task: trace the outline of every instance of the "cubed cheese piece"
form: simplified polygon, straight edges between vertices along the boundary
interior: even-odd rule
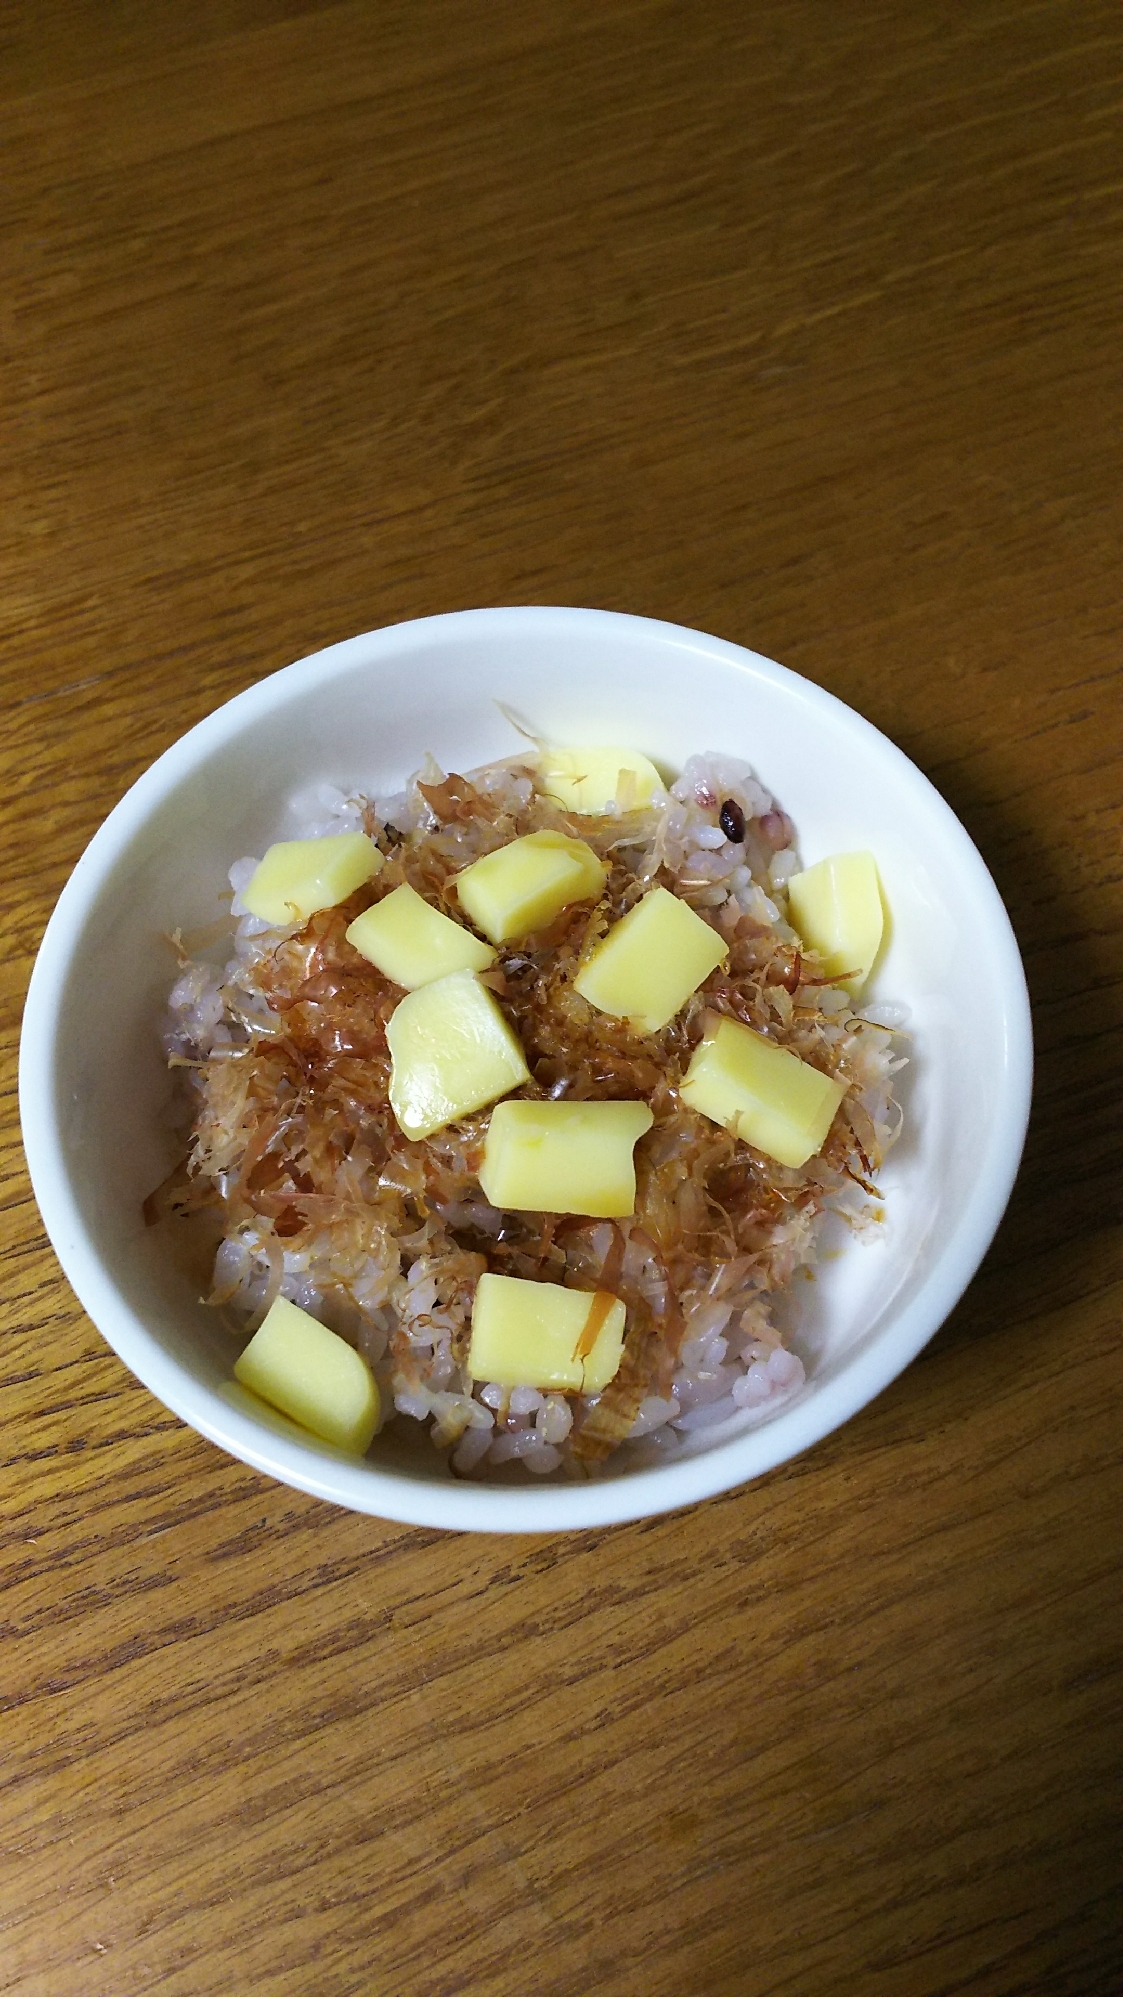
[[[385,860],[371,838],[360,832],[275,843],[269,847],[240,898],[252,915],[278,927],[305,921],[321,909],[335,906],[381,870]]]
[[[826,973],[854,997],[864,984],[876,958],[883,934],[884,910],[876,862],[870,852],[854,852],[830,856],[791,878],[788,887],[790,917],[805,946],[822,957]]]
[[[590,1395],[600,1394],[618,1371],[622,1355],[625,1324],[625,1304],[610,1293],[571,1290],[554,1285],[486,1273],[477,1282],[468,1363],[471,1377],[509,1387],[521,1386]]]
[[[355,919],[346,932],[347,941],[392,981],[411,990],[460,970],[482,971],[495,961],[496,951],[426,901],[410,886],[404,883]]]
[[[822,1147],[847,1087],[740,1023],[724,1018],[705,1036],[693,1056],[679,1092],[683,1100],[716,1123],[732,1129],[737,1136],[787,1167],[800,1167]]]
[[[323,1440],[359,1455],[364,1455],[380,1422],[380,1398],[377,1384],[365,1359],[344,1340],[288,1300],[278,1298],[234,1366],[235,1377],[243,1386]]]
[[[490,1120],[480,1181],[488,1201],[498,1209],[525,1209],[597,1216],[625,1216],[634,1213],[636,1189],[633,1149],[636,1140],[652,1126],[653,1116],[645,1102],[535,1102],[522,1100],[497,1104]]]
[[[610,929],[574,980],[575,989],[598,1010],[627,1019],[640,1031],[651,1034],[666,1024],[727,954],[727,942],[683,901],[662,887],[655,888]]]
[[[523,836],[481,858],[455,877],[459,903],[471,920],[496,944],[521,939],[549,925],[566,905],[600,896],[608,871],[586,843],[549,830]]]
[[[542,754],[540,780],[545,791],[568,810],[581,815],[595,815],[618,809],[624,812],[647,806],[663,782],[653,764],[638,751],[615,747],[600,747],[577,749],[549,747]]]
[[[390,1100],[396,1119],[407,1138],[424,1138],[456,1119],[483,1108],[530,1079],[521,1045],[494,998],[472,971],[460,971],[420,987],[401,1000],[389,1020],[386,1032],[392,1058]]]

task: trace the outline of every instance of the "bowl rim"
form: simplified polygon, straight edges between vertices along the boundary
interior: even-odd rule
[[[538,604],[461,610],[393,623],[329,645],[258,680],[196,723],[139,776],[93,835],[58,898],[43,935],[25,1001],[19,1053],[19,1100],[24,1150],[39,1211],[64,1274],[100,1334],[142,1384],[185,1423],[231,1455],[282,1482],[351,1510],[418,1527],[494,1532],[583,1530],[659,1515],[736,1488],[795,1457],[843,1424],[896,1378],[938,1330],[971,1282],[1002,1218],[1017,1174],[1029,1118],[1033,1070],[1031,1014],[1024,969],[1008,914],[983,858],[945,799],[900,748],[837,696],[759,653],[690,627],[615,611]],[[270,1431],[196,1379],[161,1346],[106,1272],[72,1189],[56,1111],[54,1046],[73,951],[97,894],[154,809],[224,743],[292,692],[306,693],[342,668],[379,663],[492,624],[505,632],[540,629],[542,618],[577,637],[605,624],[767,681],[861,734],[935,806],[988,913],[1000,973],[1004,1054],[998,1103],[974,1198],[917,1293],[892,1322],[892,1335],[873,1340],[812,1395],[798,1395],[774,1418],[688,1458],[571,1484],[509,1485],[415,1479],[373,1463],[333,1457]]]

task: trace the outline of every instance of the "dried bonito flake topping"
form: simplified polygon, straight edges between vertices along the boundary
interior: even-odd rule
[[[307,816],[321,855],[341,840],[363,855],[363,875],[344,897],[298,921],[282,892],[272,918],[242,914],[257,859],[234,861],[236,935],[226,961],[181,944],[164,1040],[184,1096],[187,1155],[144,1206],[147,1220],[181,1230],[174,1253],[199,1257],[193,1274],[243,1344],[280,1299],[363,1359],[379,1391],[383,1418],[423,1429],[460,1475],[488,1475],[513,1464],[535,1474],[590,1475],[617,1448],[632,1462],[669,1462],[696,1438],[772,1411],[805,1377],[773,1318],[775,1303],[811,1261],[828,1210],[857,1230],[878,1217],[876,1174],[901,1125],[892,1085],[901,1062],[903,1011],[881,1001],[859,1013],[821,949],[794,918],[786,883],[800,872],[792,823],[747,767],[722,754],[694,758],[644,805],[618,788],[611,807],[589,815],[550,793],[530,756],[455,775],[430,765],[392,798],[317,788]],[[477,1341],[492,1278],[581,1318],[556,1374]],[[491,867],[498,875],[488,931],[461,891]],[[757,1061],[779,1060],[784,1087],[728,1056],[747,1044]],[[519,1346],[533,1320],[521,1306],[496,1320]],[[620,951],[661,910],[655,949]],[[474,962],[447,961],[444,947],[471,951]],[[814,1112],[790,1082],[819,1092]]]

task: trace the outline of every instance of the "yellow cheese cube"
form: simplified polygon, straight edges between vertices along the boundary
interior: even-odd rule
[[[360,832],[276,843],[268,848],[241,897],[244,906],[255,916],[278,927],[305,921],[321,909],[335,906],[381,870],[385,860],[372,840]]]
[[[530,1079],[521,1045],[494,998],[471,971],[458,971],[410,992],[395,1008],[386,1029],[392,1060],[390,1100],[397,1122],[407,1137],[422,1138],[487,1105]]]
[[[652,1033],[664,1026],[726,955],[728,946],[713,928],[672,892],[657,886],[611,928],[574,980],[575,990],[601,1011],[628,1019],[640,1032]]]
[[[522,1100],[498,1104],[490,1119],[480,1183],[489,1202],[496,1208],[605,1216],[632,1215],[635,1207],[636,1188],[633,1145],[653,1124],[652,1110],[642,1102],[535,1102]]]
[[[278,1298],[234,1365],[235,1376],[243,1386],[323,1440],[359,1455],[366,1453],[380,1420],[380,1398],[377,1384],[365,1359],[344,1340],[288,1300]]]
[[[599,747],[580,749],[547,747],[542,756],[540,779],[545,792],[569,810],[581,815],[595,815],[618,809],[625,812],[646,807],[662,784],[658,771],[647,758],[635,750]]]
[[[738,1022],[723,1018],[695,1051],[680,1089],[683,1100],[714,1122],[732,1129],[735,1135],[786,1166],[799,1167],[822,1147],[847,1087]]]
[[[471,920],[496,944],[519,939],[548,926],[566,905],[600,896],[608,871],[586,843],[549,830],[523,836],[483,857],[455,876],[459,903]]]
[[[625,1304],[607,1292],[583,1292],[549,1284],[486,1273],[479,1278],[473,1312],[468,1365],[472,1378],[510,1387],[518,1386],[591,1395],[600,1394],[618,1371],[622,1355],[625,1324]]]
[[[405,883],[356,918],[346,931],[347,941],[394,982],[410,991],[458,970],[484,971],[495,961],[496,951],[430,904]]]
[[[884,922],[884,909],[876,863],[869,851],[833,855],[791,878],[788,884],[790,918],[805,946],[823,958],[825,971],[854,997],[866,981],[881,944]]]

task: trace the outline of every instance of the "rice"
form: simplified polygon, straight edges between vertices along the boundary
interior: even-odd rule
[[[775,1306],[798,1270],[810,1266],[828,1212],[860,1229],[877,1208],[873,1179],[900,1125],[892,1094],[904,1009],[883,1003],[859,1009],[827,981],[787,920],[786,884],[799,865],[793,825],[746,764],[723,755],[691,756],[678,780],[642,810],[576,819],[536,788],[534,759],[514,759],[456,778],[430,763],[399,793],[383,797],[318,785],[291,803],[283,837],[367,830],[386,857],[379,876],[346,902],[293,929],[275,929],[247,911],[241,897],[258,862],[249,855],[231,865],[231,932],[222,964],[184,944],[163,1027],[164,1050],[183,1077],[191,1143],[185,1162],[149,1204],[149,1218],[196,1214],[213,1228],[209,1301],[243,1340],[281,1295],[352,1342],[375,1371],[386,1419],[423,1426],[458,1476],[586,1476],[614,1463],[665,1460],[700,1438],[767,1418],[804,1386],[804,1366],[776,1329]],[[401,994],[343,938],[354,915],[405,880],[434,903],[461,867],[514,837],[551,827],[586,839],[611,869],[603,901],[569,910],[543,935],[503,948],[488,981],[524,1044],[534,1098],[646,1099],[656,1121],[637,1147],[637,1210],[625,1221],[499,1211],[486,1201],[477,1179],[487,1115],[467,1118],[419,1143],[404,1139],[389,1109],[385,1026]],[[594,1399],[473,1380],[466,1366],[475,1284],[487,1268],[535,1280],[612,1290],[628,1308],[624,1358],[616,1378]],[[739,1018],[847,1085],[824,1149],[797,1171],[779,1165],[687,1108],[676,1091],[708,1016]],[[661,1033],[646,1036],[590,1007],[572,991],[573,972],[605,929],[656,883],[671,889],[720,932],[730,954]]]

